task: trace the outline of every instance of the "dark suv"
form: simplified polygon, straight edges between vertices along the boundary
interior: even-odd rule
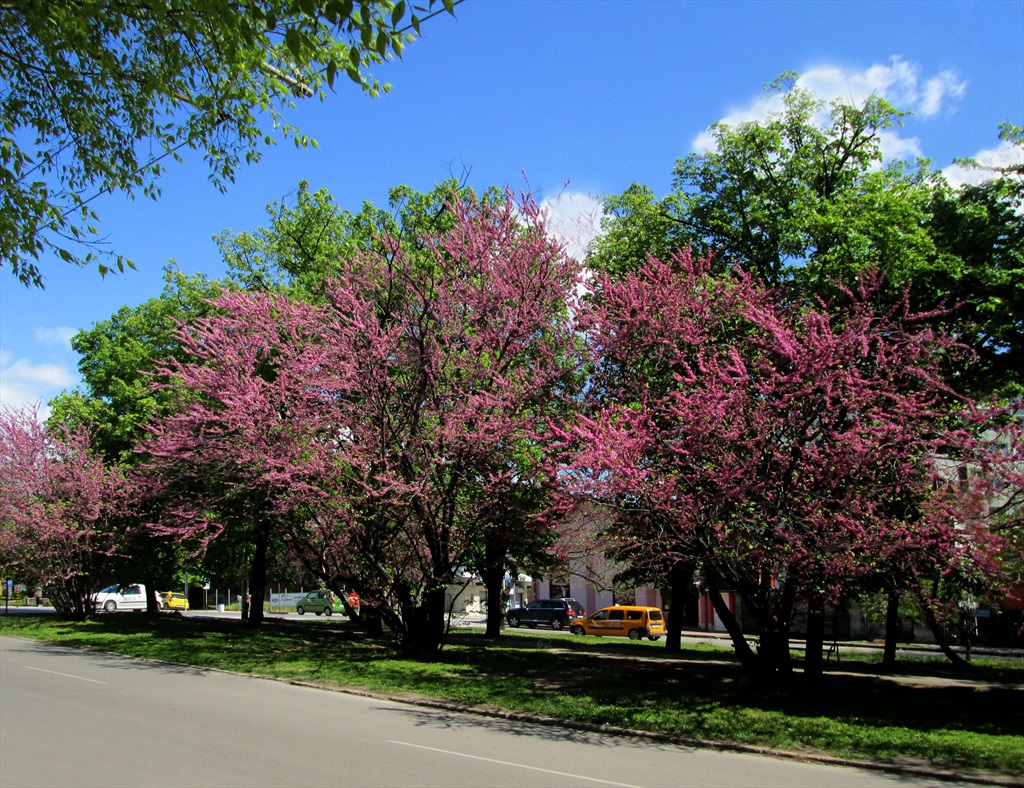
[[[582,605],[574,599],[569,598],[536,600],[524,607],[514,608],[507,611],[506,619],[510,627],[516,628],[523,624],[534,628],[539,624],[548,625],[557,630],[567,627],[576,619],[586,617],[586,612]]]

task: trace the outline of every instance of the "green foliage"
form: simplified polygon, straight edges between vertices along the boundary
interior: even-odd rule
[[[763,120],[732,126],[717,122],[710,129],[716,148],[677,160],[673,195],[657,202],[649,191],[636,186],[607,203],[613,215],[607,238],[598,243],[597,262],[606,268],[623,265],[612,258],[625,250],[633,267],[642,263],[645,243],[658,254],[690,244],[700,256],[713,253],[720,271],[737,264],[775,285],[796,278],[814,290],[831,277],[848,279],[868,266],[878,266],[900,284],[934,254],[928,235],[921,227],[922,210],[930,193],[922,172],[897,163],[880,169],[880,132],[899,124],[903,114],[878,97],[871,97],[860,108],[839,102],[827,105],[805,89],[785,89],[785,75],[767,88],[780,96],[782,109]],[[629,249],[631,239],[637,241],[635,251]]]
[[[664,260],[670,259],[672,253],[691,245],[695,239],[679,219],[678,198],[672,195],[659,201],[649,187],[634,183],[623,194],[607,197],[604,202],[603,232],[596,240],[591,262],[617,279],[643,266],[649,256]]]
[[[1006,397],[1024,397],[1024,163],[990,170],[991,178],[978,185],[967,185],[956,191],[941,183],[935,190],[929,208],[931,216],[929,228],[947,266],[936,266],[933,279],[926,286],[946,295],[952,304],[962,304],[955,314],[965,340],[978,352],[979,362],[968,384],[979,393],[998,391]],[[1024,129],[1005,123],[1001,128],[1000,137],[1024,155]],[[981,169],[976,162],[968,160],[965,164]]]
[[[916,267],[929,253],[927,238],[921,231],[912,207],[927,196],[919,178],[910,177],[900,163],[875,171],[881,159],[880,132],[899,123],[902,114],[878,97],[869,98],[860,108],[837,102],[827,107],[810,93],[796,88],[782,94],[783,111],[760,122],[743,124],[735,128],[716,123],[712,130],[718,150],[681,159],[675,167],[675,184],[681,195],[681,204],[695,233],[697,245],[704,251],[717,250],[725,265],[739,264],[773,284],[794,277],[815,289],[832,276],[848,281],[867,266],[878,266],[889,275]],[[769,89],[782,91],[779,81]]]
[[[390,189],[388,209],[379,208],[366,201],[357,213],[341,210],[325,188],[311,193],[307,181],[300,182],[292,202],[276,202],[267,206],[269,225],[251,232],[225,233],[216,239],[228,268],[230,279],[248,291],[285,290],[296,296],[317,300],[329,280],[338,275],[340,259],[353,259],[359,251],[371,250],[390,256],[394,253],[394,241],[398,241],[407,255],[419,245],[421,237],[442,235],[454,225],[454,216],[446,207],[453,198],[469,199],[473,192],[453,178],[422,194],[405,185]],[[484,196],[485,201],[503,199],[504,195],[492,188]]]
[[[0,258],[25,285],[42,286],[42,274],[35,262],[45,251],[73,264],[88,264],[103,250],[121,271],[131,262],[102,248],[90,202],[101,193],[116,191],[153,198],[160,194],[159,178],[168,159],[177,160],[183,149],[202,151],[212,183],[224,189],[242,162],[258,162],[263,145],[273,144],[278,134],[304,147],[316,143],[284,120],[296,98],[324,98],[342,73],[372,97],[387,89],[369,74],[369,68],[401,53],[428,17],[453,10],[454,2],[429,0],[423,6],[385,0],[261,0],[243,4],[182,0],[145,4],[83,0],[73,3],[9,0],[0,6]],[[107,263],[99,263],[100,274],[109,271]]]
[[[913,307],[924,310],[944,304],[953,311],[934,323],[958,336],[979,355],[976,367],[955,370],[960,388],[973,394],[1021,395],[1024,359],[1024,167],[1018,165],[994,171],[992,181],[954,191],[922,161],[882,163],[881,134],[900,123],[904,114],[876,96],[855,107],[838,101],[827,105],[805,90],[789,86],[792,75],[784,75],[767,87],[779,97],[781,109],[762,120],[731,126],[719,123],[711,127],[714,149],[677,160],[673,193],[661,199],[639,184],[606,200],[605,234],[597,241],[590,263],[616,277],[644,266],[648,253],[668,260],[666,253],[691,246],[697,255],[714,254],[717,271],[740,265],[773,285],[794,284],[803,298],[836,297],[836,282],[850,283],[866,268],[876,268],[885,275],[886,287],[878,296],[892,304],[905,287],[910,287]],[[1000,136],[1010,145],[1024,147],[1024,129],[1005,123]]]
[[[76,334],[70,342],[80,356],[79,367],[83,386],[70,393],[63,393],[51,402],[50,424],[87,424],[92,426],[94,448],[102,452],[107,462],[135,463],[134,449],[144,434],[142,430],[165,404],[166,395],[153,390],[151,375],[159,362],[166,361],[178,352],[180,347],[173,335],[179,323],[185,323],[211,311],[208,301],[219,293],[223,286],[200,275],[187,276],[169,267],[165,273],[165,288],[161,295],[136,307],[123,307],[112,317]]]

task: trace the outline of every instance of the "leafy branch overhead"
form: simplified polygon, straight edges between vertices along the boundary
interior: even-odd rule
[[[404,46],[420,33],[422,23],[440,13],[452,13],[458,0],[426,0],[421,4],[383,0],[260,0],[243,4],[181,0],[142,4],[84,0],[71,4],[21,0],[1,0],[0,13],[0,258],[25,285],[44,285],[37,261],[48,252],[71,264],[88,264],[101,255],[122,271],[131,262],[104,247],[91,203],[100,194],[117,191],[154,198],[160,194],[159,178],[168,160],[177,160],[184,149],[202,150],[212,183],[223,190],[241,163],[259,161],[263,145],[275,144],[275,129],[301,146],[316,144],[283,119],[296,98],[323,98],[345,75],[371,97],[389,89],[371,74],[370,68],[402,53]],[[101,274],[111,267],[99,262]]]

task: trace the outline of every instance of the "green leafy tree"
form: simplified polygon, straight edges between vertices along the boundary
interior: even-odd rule
[[[693,234],[682,220],[678,197],[674,194],[659,200],[649,187],[635,183],[620,195],[605,197],[604,206],[603,233],[596,239],[591,256],[591,262],[613,277],[619,278],[642,267],[649,257],[668,260],[675,251],[692,246],[694,239]]]
[[[52,424],[91,426],[94,448],[102,453],[106,461],[130,465],[136,463],[135,448],[144,436],[144,428],[165,405],[166,396],[152,388],[152,375],[158,363],[169,359],[180,349],[180,343],[173,337],[177,324],[189,322],[212,311],[209,302],[221,292],[222,285],[201,275],[189,276],[169,267],[165,273],[165,286],[162,294],[136,307],[123,307],[114,315],[75,335],[70,343],[80,357],[78,367],[83,384],[73,392],[61,394],[50,403]]]
[[[875,95],[857,107],[838,101],[829,104],[792,84],[793,75],[785,74],[766,88],[781,97],[781,109],[766,118],[733,126],[719,122],[711,127],[714,149],[677,160],[673,193],[661,199],[639,184],[607,200],[606,232],[596,243],[590,262],[616,278],[644,268],[649,256],[667,258],[667,252],[689,247],[701,255],[713,255],[716,272],[740,266],[772,285],[795,285],[791,297],[812,301],[819,296],[835,301],[838,283],[851,284],[867,269],[880,270],[886,281],[876,296],[880,306],[897,303],[908,286],[914,308],[927,311],[944,301],[950,311],[934,317],[935,325],[957,336],[976,352],[980,363],[960,370],[959,387],[975,394],[1019,392],[1024,300],[1022,173],[1019,166],[1006,168],[982,185],[953,190],[923,162],[882,161],[882,133],[900,124],[905,114]],[[1001,136],[1012,145],[1022,146],[1022,130],[1007,124]]]
[[[301,145],[316,144],[287,122],[284,116],[296,98],[324,97],[343,74],[371,96],[388,89],[369,74],[369,68],[401,53],[429,16],[452,11],[457,0],[426,0],[423,6],[401,0],[258,0],[244,4],[201,0],[170,0],[160,3],[113,3],[88,0],[72,3],[2,0],[0,10],[0,258],[25,285],[42,286],[43,276],[36,262],[47,251],[70,263],[87,264],[103,251],[90,202],[105,191],[157,198],[163,165],[186,148],[203,152],[213,184],[224,189],[242,162],[258,162],[263,146],[275,143],[275,131]],[[121,271],[131,262],[116,253],[105,253]],[[106,263],[98,263],[101,274],[110,269]]]
[[[790,85],[794,75],[785,74],[766,88],[781,95],[783,109],[764,119],[733,126],[718,122],[711,127],[715,149],[678,159],[674,171],[674,193],[658,201],[650,191],[636,185],[608,203],[612,213],[606,237],[599,241],[594,259],[613,274],[618,268],[636,270],[651,252],[656,256],[690,246],[700,255],[714,254],[718,270],[739,265],[775,285],[794,278],[817,290],[832,276],[849,280],[867,267],[879,267],[899,285],[935,259],[934,245],[920,221],[931,193],[924,171],[898,162],[881,168],[880,133],[899,124],[904,114],[876,96],[857,107],[838,101],[828,105],[810,92]]]
[[[269,224],[252,232],[224,233],[217,240],[231,280],[243,289],[254,292],[269,291],[287,292],[307,300],[321,300],[327,283],[338,277],[343,267],[341,263],[367,251],[393,258],[395,242],[401,242],[405,254],[428,258],[423,238],[439,235],[451,229],[456,220],[448,207],[452,200],[476,199],[471,190],[454,177],[423,193],[406,186],[391,188],[387,208],[380,208],[366,200],[356,213],[340,209],[326,188],[311,192],[307,181],[301,181],[292,199],[267,205]],[[485,203],[505,199],[500,191],[491,188],[481,198]]]
[[[942,255],[951,262],[939,268],[929,287],[948,293],[950,302],[962,305],[956,313],[964,339],[977,352],[978,360],[968,384],[979,393],[998,391],[1009,397],[1024,397],[1024,226],[1024,163],[988,169],[990,177],[979,184],[953,189],[941,183],[935,191],[930,206],[931,221],[929,228]],[[1003,123],[999,137],[1024,155],[1024,128]],[[976,162],[967,159],[966,164],[978,169],[984,169]]]

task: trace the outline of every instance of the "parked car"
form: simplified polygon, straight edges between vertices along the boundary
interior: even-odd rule
[[[164,592],[162,595],[162,607],[166,609],[190,610],[188,600],[184,593],[178,592]]]
[[[331,616],[334,612],[343,613],[343,607],[341,601],[330,590],[319,590],[310,592],[296,603],[296,612],[300,615],[310,612],[320,615]]]
[[[602,609],[588,618],[582,618],[575,621],[569,630],[574,634],[581,635],[585,634],[628,637],[634,640],[639,640],[645,637],[652,641],[657,641],[665,632],[664,616],[661,610],[655,607],[627,606],[611,606]]]
[[[113,612],[117,610],[147,610],[146,587],[142,584],[116,584],[107,587],[92,595],[92,600],[97,610],[102,610],[106,612]]]
[[[512,608],[506,612],[506,619],[509,627],[516,628],[523,624],[529,627],[535,627],[539,625],[548,625],[557,630],[570,626],[576,619],[586,616],[586,611],[581,604],[572,598],[534,600],[524,607]]]

